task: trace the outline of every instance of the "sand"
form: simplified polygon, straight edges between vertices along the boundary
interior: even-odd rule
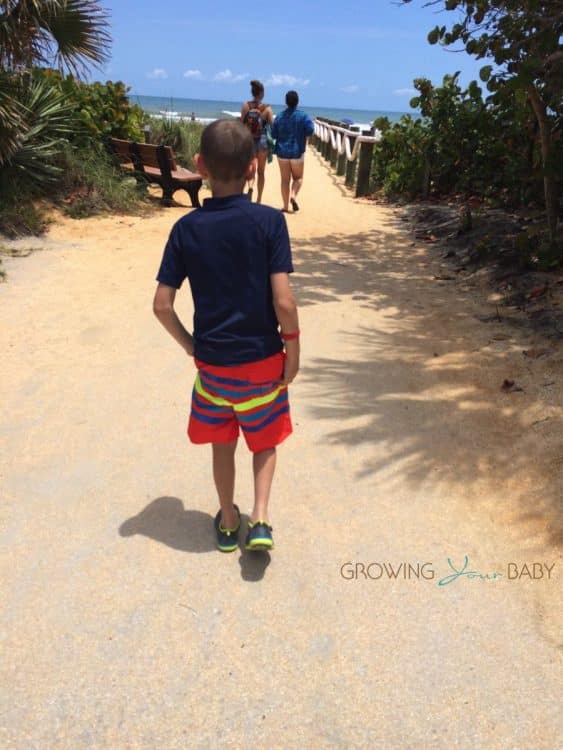
[[[154,278],[169,229],[188,204],[140,217],[120,216],[54,223],[42,252],[4,262],[9,280],[0,286],[2,554],[3,572],[2,748],[22,750],[167,750],[223,747],[427,749],[554,749],[561,741],[560,685],[562,432],[562,349],[534,360],[521,351],[543,343],[529,332],[478,319],[494,310],[486,291],[463,283],[435,281],[436,263],[427,247],[413,243],[395,209],[352,198],[313,151],[307,157],[300,213],[287,216],[297,269],[292,280],[301,311],[302,369],[290,392],[295,433],[281,448],[271,506],[276,548],[270,556],[215,552],[211,524],[216,508],[207,448],[189,445],[185,432],[194,367],[151,314]],[[239,445],[236,501],[245,513],[251,509],[250,455]],[[268,167],[265,201],[279,207],[277,166]],[[441,587],[437,582],[464,564],[481,576],[462,576]],[[191,302],[187,290],[179,295],[179,313],[190,323]],[[504,394],[499,386],[511,378],[524,390]]]

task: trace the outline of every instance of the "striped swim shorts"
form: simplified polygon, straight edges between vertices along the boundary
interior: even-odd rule
[[[230,443],[237,438],[241,429],[249,449],[254,452],[271,448],[280,443],[292,433],[287,387],[280,384],[283,371],[285,353],[279,353],[263,360],[236,366],[217,366],[194,360],[198,370],[193,388],[191,409],[188,426],[188,437],[192,443]]]

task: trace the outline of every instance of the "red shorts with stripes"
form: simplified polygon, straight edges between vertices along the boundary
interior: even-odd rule
[[[270,448],[282,442],[292,432],[287,387],[280,384],[283,372],[285,353],[279,353],[263,360],[236,366],[216,366],[195,360],[198,371],[193,388],[191,410],[188,427],[188,436],[192,443],[228,443],[236,439],[241,428],[250,451],[256,452]]]

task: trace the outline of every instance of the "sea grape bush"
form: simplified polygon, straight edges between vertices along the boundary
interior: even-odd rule
[[[138,106],[131,104],[128,95],[128,88],[122,81],[113,81],[86,83],[71,75],[63,76],[58,70],[50,69],[35,70],[35,76],[46,78],[52,86],[61,91],[76,120],[77,129],[74,139],[83,143],[90,139],[98,141],[104,136],[109,136],[134,140],[141,139],[142,132],[143,112]]]
[[[515,102],[523,106],[527,104],[535,119],[533,142],[539,144],[545,209],[550,240],[555,245],[558,223],[561,213],[561,184],[562,180],[561,137],[563,114],[563,0],[427,0],[424,4],[455,13],[455,21],[449,29],[444,25],[435,27],[428,35],[428,42],[445,46],[460,44],[465,51],[476,58],[491,61],[481,68],[480,76],[491,94],[488,101],[502,107]],[[521,114],[515,111],[515,119]],[[412,0],[402,0],[406,4]]]
[[[419,95],[411,100],[411,106],[420,110],[420,119],[405,116],[393,126],[385,117],[376,121],[375,126],[382,131],[382,138],[375,148],[372,172],[372,188],[394,195],[403,194],[411,198],[448,195],[454,193],[478,195],[495,203],[510,206],[541,204],[543,195],[541,153],[534,114],[527,103],[516,95],[494,102],[484,100],[481,88],[473,81],[465,90],[459,85],[458,74],[445,76],[441,86],[435,86],[427,79],[418,79],[413,83]],[[563,159],[561,142],[558,148]]]

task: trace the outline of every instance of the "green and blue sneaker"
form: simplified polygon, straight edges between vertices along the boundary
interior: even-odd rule
[[[214,520],[214,526],[217,538],[217,548],[223,552],[231,552],[236,550],[238,546],[238,535],[240,527],[240,512],[238,506],[234,505],[236,511],[238,516],[238,526],[234,529],[224,529],[221,525],[221,509],[217,514]]]
[[[259,520],[253,523],[249,519],[248,524],[248,531],[245,544],[245,550],[255,551],[272,550],[274,546],[272,535],[272,527],[267,521]]]

